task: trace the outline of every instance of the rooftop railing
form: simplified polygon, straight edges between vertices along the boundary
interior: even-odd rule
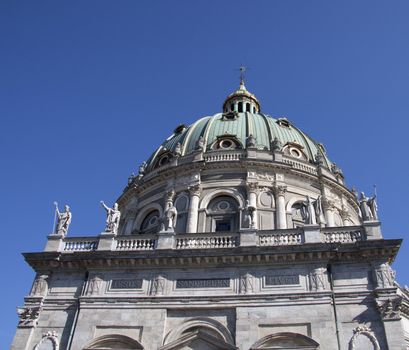
[[[379,229],[379,223],[373,223],[362,226],[322,228],[318,226],[309,226],[293,229],[267,230],[245,230],[238,232],[216,232],[180,234],[167,232],[155,234],[116,235],[104,233],[96,237],[63,237],[55,235],[49,235],[45,251],[56,251],[64,253],[70,253],[96,251],[149,251],[165,249],[181,250],[196,249],[231,249],[242,246],[267,246],[271,247],[278,246],[291,246],[311,243],[334,244],[352,244],[369,239],[377,239],[382,237],[377,233]]]

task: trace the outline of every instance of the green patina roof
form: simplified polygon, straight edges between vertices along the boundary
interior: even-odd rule
[[[216,141],[217,137],[226,134],[235,135],[237,139],[241,142],[243,148],[246,148],[246,139],[251,134],[256,138],[257,144],[257,148],[269,150],[271,142],[276,136],[284,146],[287,142],[296,142],[305,148],[303,149],[310,161],[314,160],[319,148],[319,144],[292,124],[288,127],[279,125],[278,120],[262,113],[251,113],[247,112],[238,114],[237,118],[230,120],[226,120],[221,113],[200,119],[179,133],[172,134],[148,160],[148,169],[156,164],[157,156],[165,151],[173,151],[179,142],[182,146],[182,155],[186,155],[194,151],[197,142],[201,136],[205,139],[206,151],[209,151],[211,145]],[[332,163],[325,157],[328,167]]]

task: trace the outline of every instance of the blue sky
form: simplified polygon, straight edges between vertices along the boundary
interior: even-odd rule
[[[409,194],[408,178],[409,74],[409,1],[180,1],[37,1],[1,0],[0,5],[0,148],[2,164],[0,175],[0,207],[2,250],[1,273],[3,284],[0,301],[0,349],[9,347],[17,323],[16,306],[21,305],[30,288],[34,274],[24,261],[21,252],[42,251],[53,224],[53,200],[71,205],[73,215],[70,236],[96,235],[104,228],[104,213],[99,204],[101,198],[111,204],[122,191],[129,176],[172,131],[180,123],[191,123],[200,117],[219,112],[225,97],[238,86],[238,67],[242,64],[249,66],[246,85],[260,100],[264,112],[273,116],[285,116],[315,139],[325,144],[329,157],[343,169],[348,184],[371,194],[373,185],[377,184],[379,211],[385,238],[408,238]],[[395,263],[398,281],[402,284],[409,282],[408,249],[405,242]]]

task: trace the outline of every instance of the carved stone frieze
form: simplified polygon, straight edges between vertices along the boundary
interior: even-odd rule
[[[257,173],[256,176],[257,179],[260,180],[271,182],[274,182],[275,181],[275,177],[274,176],[267,173],[261,174],[262,173]]]
[[[47,275],[38,275],[35,280],[32,287],[31,291],[30,296],[38,296],[42,297],[46,295],[48,290],[48,285],[47,280],[49,276]]]
[[[35,327],[37,324],[38,319],[42,308],[41,306],[31,306],[29,307],[18,308],[17,310],[19,319],[18,327],[23,328]]]
[[[368,326],[364,325],[358,325],[353,331],[353,335],[349,343],[349,350],[356,350],[357,340],[358,336],[364,336],[368,338],[373,345],[373,350],[380,350],[380,346],[378,341],[373,332]]]
[[[100,294],[103,280],[98,276],[93,276],[89,281],[88,285],[87,292],[86,294],[89,296],[95,296]]]
[[[394,284],[396,273],[390,266],[387,262],[379,264],[378,264],[374,266],[375,277],[376,277],[377,288],[389,288],[394,287]]]
[[[249,294],[253,292],[254,290],[254,285],[253,281],[254,279],[252,275],[248,273],[246,273],[240,277],[239,286],[239,293],[242,294]]]
[[[166,279],[160,275],[159,275],[155,277],[152,282],[150,291],[150,295],[155,296],[159,295],[163,295],[165,291],[165,287]]]
[[[195,174],[192,174],[178,177],[175,181],[175,186],[187,186],[195,184],[199,182],[200,181],[200,177],[199,173]]]
[[[378,310],[383,320],[399,320],[401,317],[402,301],[402,297],[394,297],[396,298],[384,300],[386,301],[377,300],[377,304]]]
[[[310,274],[310,281],[311,289],[314,291],[323,291],[327,289],[327,281],[326,268],[322,267],[321,267],[314,269]]]

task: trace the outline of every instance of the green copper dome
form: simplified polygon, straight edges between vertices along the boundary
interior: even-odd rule
[[[189,126],[180,125],[174,132],[154,153],[147,162],[146,170],[151,170],[161,165],[160,161],[166,153],[171,157],[175,155],[184,156],[201,149],[204,153],[218,151],[232,151],[236,149],[245,149],[250,147],[266,151],[281,150],[289,156],[293,156],[307,162],[314,163],[318,153],[323,154],[322,161],[324,166],[331,167],[331,163],[326,156],[322,146],[296,127],[286,118],[275,118],[260,112],[260,104],[256,97],[247,91],[242,82],[239,89],[227,97],[223,105],[224,112],[202,118],[198,120]]]

